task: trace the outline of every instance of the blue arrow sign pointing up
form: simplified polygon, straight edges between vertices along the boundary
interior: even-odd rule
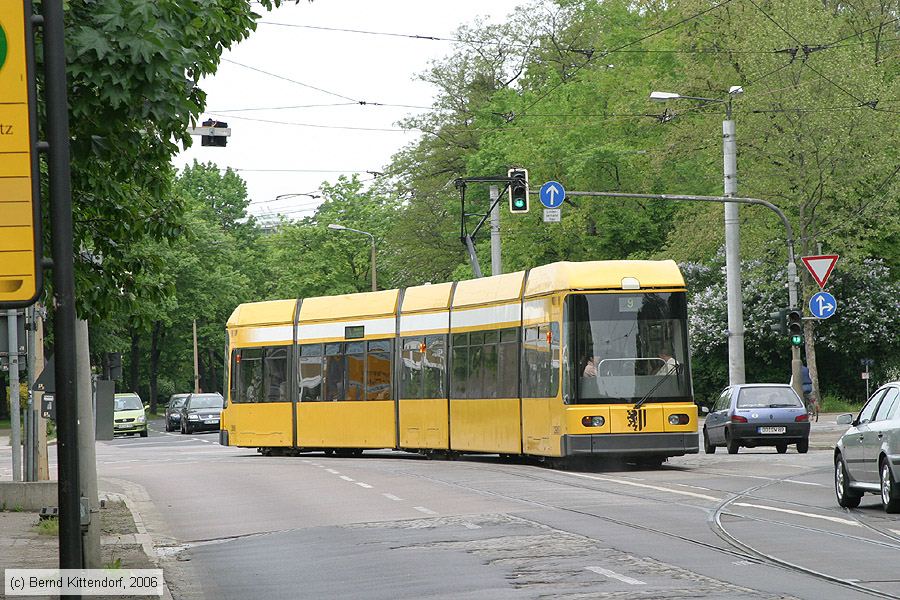
[[[559,182],[553,181],[547,181],[540,189],[540,200],[543,206],[551,209],[560,207],[565,199],[566,195],[564,188]]]

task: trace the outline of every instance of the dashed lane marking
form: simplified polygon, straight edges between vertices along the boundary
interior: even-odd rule
[[[355,481],[353,479],[347,476],[343,475],[341,475],[340,478],[341,479],[345,481],[351,482]]]
[[[775,507],[748,503],[737,502],[732,505],[738,506],[778,512],[807,517],[820,519],[842,524],[854,526],[861,526],[858,522],[842,518],[805,512],[789,509]]]
[[[660,486],[651,485],[617,478],[598,476],[576,473],[566,473],[566,475],[619,484],[642,488],[688,496],[715,502],[722,502],[721,498],[698,493],[681,490]]]
[[[328,468],[327,467],[326,471],[332,474],[339,475],[340,473],[340,472],[334,469]]]
[[[402,501],[402,498],[399,497],[389,493],[383,493],[382,495],[387,498],[394,501]]]
[[[641,581],[615,572],[601,567],[591,566],[587,566],[585,569],[604,576],[608,578],[615,579],[631,585],[646,585],[646,582]]]
[[[425,514],[431,515],[435,515],[439,514],[437,512],[432,510],[425,507],[417,506],[414,507],[414,509]]]
[[[374,487],[370,485],[362,482],[355,482],[355,484],[361,487],[366,488],[371,488]]]

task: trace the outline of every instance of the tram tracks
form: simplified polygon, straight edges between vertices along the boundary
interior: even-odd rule
[[[497,467],[486,467],[482,464],[478,466],[477,471],[487,470],[511,476],[622,496],[702,510],[708,512],[707,523],[714,534],[728,545],[726,547],[688,536],[650,526],[589,511],[536,500],[525,499],[475,486],[410,472],[405,474],[489,496],[548,509],[573,513],[624,527],[674,539],[751,562],[766,564],[817,579],[826,583],[879,598],[900,600],[900,596],[874,588],[857,581],[843,578],[775,556],[743,540],[727,529],[722,520],[723,516],[775,524],[781,526],[793,526],[816,534],[827,535],[888,548],[894,550],[900,550],[900,545],[846,533],[809,526],[799,525],[737,513],[728,509],[744,498],[782,502],[778,500],[754,495],[759,491],[795,477],[815,473],[820,469],[778,478],[734,492],[722,490],[709,490],[729,495],[711,510],[688,502],[674,502],[654,496],[635,492],[611,491],[594,484],[567,481],[561,477],[545,476]],[[841,513],[850,516],[863,527],[894,541],[900,541],[900,537],[862,520],[854,513]],[[456,463],[472,470],[476,468]],[[811,508],[822,508],[809,505],[802,505]]]

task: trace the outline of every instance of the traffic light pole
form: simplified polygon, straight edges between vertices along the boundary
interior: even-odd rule
[[[56,306],[54,319],[55,377],[57,416],[58,491],[59,513],[59,566],[64,569],[80,569],[83,565],[81,541],[78,441],[78,418],[76,384],[75,309],[73,217],[71,193],[68,115],[63,0],[43,0],[44,51],[48,149],[48,162],[54,294]]]
[[[608,197],[638,199],[649,199],[719,203],[732,203],[762,206],[776,213],[781,220],[786,230],[786,244],[788,257],[787,266],[787,284],[790,309],[798,309],[797,269],[795,261],[794,240],[792,226],[784,213],[775,205],[765,200],[754,198],[730,196],[711,196],[689,195],[629,193],[611,192],[580,192],[566,190],[567,197]],[[801,368],[802,364],[799,347],[792,346],[791,371],[793,389],[803,398]]]
[[[508,177],[472,177],[455,179],[455,185],[460,192],[461,208],[460,231],[460,240],[465,246],[475,278],[481,278],[483,275],[475,248],[475,237],[480,229],[497,208],[503,193],[498,193],[496,197],[491,192],[491,204],[488,211],[484,214],[476,213],[470,214],[466,212],[465,195],[468,183],[503,183],[508,186],[512,180]],[[478,216],[482,217],[475,229],[469,234],[467,227],[467,216]],[[498,244],[499,242],[499,227],[498,229]]]

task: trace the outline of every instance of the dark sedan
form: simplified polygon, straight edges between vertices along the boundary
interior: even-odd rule
[[[202,430],[219,430],[221,413],[224,402],[223,397],[219,394],[198,393],[189,395],[180,411],[181,417],[180,429],[182,434],[187,434]]]
[[[786,453],[789,444],[796,444],[798,453],[806,453],[808,449],[810,426],[808,413],[801,399],[788,384],[742,384],[728,387],[723,392],[706,418],[703,430],[705,452],[712,455],[718,446],[725,446],[730,454],[736,454],[740,447],[774,446],[779,453]]]
[[[870,398],[856,418],[851,414],[840,415],[836,423],[852,425],[836,444],[834,459],[835,471],[835,488],[838,504],[845,508],[853,508],[859,505],[864,493],[879,494],[886,513],[900,513],[900,380],[880,387]]]
[[[175,394],[170,397],[165,412],[165,430],[168,432],[174,431],[180,428],[181,418],[180,412],[186,400],[190,394]]]

